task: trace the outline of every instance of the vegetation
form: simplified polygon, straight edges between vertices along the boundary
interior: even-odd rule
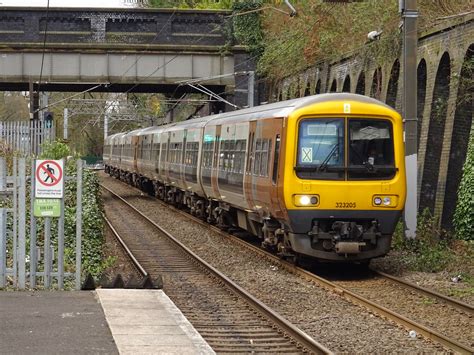
[[[426,272],[438,272],[443,270],[455,272],[463,274],[465,279],[472,274],[474,266],[474,243],[457,240],[451,233],[439,228],[439,224],[436,218],[431,215],[429,209],[426,209],[418,216],[417,235],[416,239],[406,239],[403,232],[403,222],[399,223],[393,237],[392,248],[397,253],[400,264],[410,270]]]
[[[458,191],[458,197],[454,219],[455,232],[458,239],[474,242],[474,130],[471,130],[470,139],[468,147],[467,156],[463,168],[463,174]]]
[[[105,240],[103,234],[102,205],[100,196],[98,175],[89,169],[83,169],[82,220],[82,256],[83,274],[90,273],[95,276],[99,274],[114,262],[116,258],[103,258],[103,248]],[[65,207],[65,272],[74,272],[75,268],[76,211],[76,191],[77,185],[76,181],[77,171],[76,160],[77,156],[72,159],[69,147],[63,142],[44,143],[40,159],[66,159],[65,174],[73,178],[65,181],[64,197]],[[44,226],[44,218],[37,218],[37,242],[39,246],[43,246]],[[57,248],[57,234],[58,227],[55,218],[52,223],[51,244]],[[0,147],[0,156],[7,157],[8,166],[11,171],[13,153]],[[12,201],[8,199],[0,199],[0,207],[12,207]],[[27,223],[26,230],[29,231],[30,212],[28,208],[26,219]],[[26,171],[31,171],[32,160],[28,160]],[[12,228],[13,219],[9,218],[8,223],[8,229]],[[27,185],[27,201],[29,198],[31,189]],[[11,265],[12,260],[6,260]],[[70,284],[66,282],[66,288]]]
[[[83,272],[97,276],[115,260],[110,258],[103,260],[103,245],[105,241],[103,232],[102,205],[100,196],[99,181],[97,174],[89,169],[83,169],[82,204],[82,258]],[[60,142],[47,143],[43,147],[43,152],[40,157],[42,159],[66,159],[65,175],[73,177],[65,182],[65,194],[64,198],[65,206],[65,268],[69,271],[74,270],[75,266],[76,210],[77,173],[76,156],[75,159],[68,159],[72,154],[67,144]],[[53,233],[53,243],[57,243],[56,237],[58,233]]]
[[[28,104],[29,100],[22,93],[14,92],[9,92],[7,91],[2,93],[2,96],[0,96],[0,120],[5,121],[14,121],[29,120],[29,113]]]
[[[148,0],[149,6],[157,8],[171,8],[188,9],[192,8],[199,9],[229,9],[235,1],[229,0],[203,0],[199,1],[189,0],[179,0],[175,1],[167,0]]]

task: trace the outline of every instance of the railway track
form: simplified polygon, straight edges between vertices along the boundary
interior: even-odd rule
[[[470,305],[387,274],[373,270],[369,271],[374,275],[365,279],[360,279],[349,281],[331,281],[316,274],[317,271],[312,271],[282,260],[274,255],[239,238],[222,232],[216,228],[212,227],[217,232],[228,236],[235,242],[267,258],[286,270],[317,284],[342,296],[357,304],[362,306],[377,314],[393,321],[418,334],[422,335],[426,338],[436,342],[457,353],[464,354],[474,354],[472,330],[474,323],[474,308]],[[435,313],[430,315],[432,319],[449,316],[453,318],[449,328],[439,329],[433,321],[428,325],[423,322],[414,319],[413,314],[420,305],[420,299],[422,307],[431,306],[429,310],[424,310],[423,315],[433,311]],[[414,302],[409,310],[402,307],[396,307],[402,294],[409,295]],[[202,222],[194,218],[195,222],[202,223]],[[389,304],[383,302],[389,300]]]
[[[187,219],[191,219],[195,222],[231,240],[237,244],[251,250],[263,258],[270,260],[272,264],[284,269],[306,280],[321,286],[349,300],[353,303],[360,305],[383,317],[391,320],[409,330],[413,330],[417,333],[458,353],[473,353],[471,341],[466,338],[472,329],[473,307],[445,296],[403,281],[399,279],[380,273],[378,279],[391,280],[392,283],[396,282],[396,287],[405,289],[408,294],[416,294],[420,297],[429,298],[426,304],[433,303],[434,312],[439,303],[439,308],[460,312],[463,320],[456,326],[456,316],[452,325],[454,330],[445,335],[445,330],[412,319],[411,310],[405,310],[405,316],[402,311],[395,310],[389,305],[380,304],[380,300],[364,296],[362,290],[362,280],[354,281],[353,285],[347,284],[347,280],[332,282],[325,278],[319,276],[312,272],[284,261],[277,257],[239,238],[230,235],[194,217],[183,211],[173,208],[178,213],[185,215]],[[374,284],[367,284],[366,289],[371,290],[372,295],[384,293],[383,289],[374,293]],[[161,201],[151,199],[169,208],[171,207]],[[412,303],[412,309],[420,306]]]
[[[115,233],[120,236],[132,257],[141,266],[137,268],[149,273],[153,277],[162,274],[164,285],[164,290],[202,336],[217,353],[330,353],[330,351],[266,306],[192,252],[172,236],[122,198],[106,187],[102,186],[105,191],[103,195],[106,202],[106,214]]]

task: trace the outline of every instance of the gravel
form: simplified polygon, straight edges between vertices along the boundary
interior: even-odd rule
[[[270,262],[246,250],[207,228],[191,222],[181,215],[136,190],[131,191],[129,187],[118,181],[105,175],[101,175],[103,182],[118,193],[130,196],[128,200],[208,262],[249,291],[256,297],[333,351],[339,353],[381,353],[385,352],[410,353],[419,353],[448,352],[443,347],[419,336],[409,337],[409,329],[405,329],[372,313],[364,308],[354,305],[337,294],[330,292],[277,267]]]

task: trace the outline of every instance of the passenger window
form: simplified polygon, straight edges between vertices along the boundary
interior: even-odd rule
[[[280,134],[277,134],[275,140],[274,159],[273,163],[273,167],[272,180],[275,185],[277,183],[278,171],[279,156],[280,144]]]

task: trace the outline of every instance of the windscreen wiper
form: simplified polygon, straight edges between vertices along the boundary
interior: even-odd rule
[[[339,142],[338,144],[337,142],[328,154],[323,161],[319,166],[317,170],[318,172],[326,170],[327,166],[329,161],[337,150],[339,146]]]

